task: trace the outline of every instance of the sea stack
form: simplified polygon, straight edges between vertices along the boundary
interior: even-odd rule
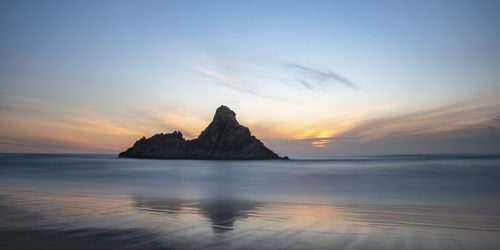
[[[266,147],[262,142],[252,135],[247,127],[240,125],[236,119],[236,113],[222,104],[217,110],[211,123],[201,133],[197,139],[189,140],[184,139],[182,133],[178,131],[168,134],[157,134],[147,139],[144,137],[135,142],[134,146],[119,154],[119,157],[140,158],[169,159],[203,159],[226,160],[253,160],[276,159],[289,159],[286,157],[282,158]]]

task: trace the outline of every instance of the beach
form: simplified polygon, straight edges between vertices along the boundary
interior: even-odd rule
[[[1,154],[0,159],[0,249],[277,249],[498,249],[500,245],[500,182],[500,157],[493,155],[408,155],[384,156],[291,156],[291,160],[245,161],[155,160],[119,159],[112,155]]]

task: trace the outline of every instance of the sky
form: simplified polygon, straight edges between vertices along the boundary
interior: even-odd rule
[[[500,1],[190,1],[7,1],[0,1],[0,152],[75,153],[117,153],[131,146],[139,137],[179,130],[189,139],[196,138],[210,122],[217,107],[226,105],[236,112],[238,121],[247,127],[272,150],[280,154],[413,154],[436,153],[500,153],[500,9]]]

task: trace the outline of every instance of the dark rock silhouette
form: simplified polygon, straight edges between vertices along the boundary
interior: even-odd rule
[[[157,134],[147,139],[144,137],[139,140],[130,148],[119,154],[119,157],[142,158],[173,159],[268,159],[288,159],[287,157],[282,158],[270,150],[258,139],[252,136],[248,128],[241,125],[237,122],[235,113],[226,106],[221,106],[217,109],[212,121],[206,129],[201,133],[197,139],[189,140],[185,140],[181,132],[175,131],[170,134]]]

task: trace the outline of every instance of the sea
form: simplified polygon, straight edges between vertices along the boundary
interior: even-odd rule
[[[500,155],[453,154],[449,155],[312,156],[308,155],[292,155],[289,160],[265,160],[245,161],[126,159],[110,155],[59,154],[0,154],[0,249],[500,249]]]

